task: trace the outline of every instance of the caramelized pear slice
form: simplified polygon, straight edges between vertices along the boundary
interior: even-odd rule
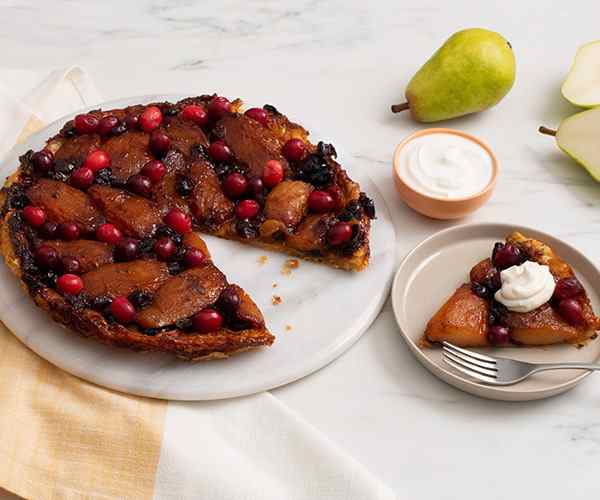
[[[130,131],[110,138],[103,144],[102,149],[111,157],[111,169],[115,177],[119,180],[125,182],[132,175],[139,173],[145,164],[152,159],[149,150],[149,135],[145,133],[136,131]]]
[[[268,219],[279,220],[287,226],[293,228],[300,223],[307,213],[308,209],[308,198],[312,190],[312,186],[302,181],[285,181],[280,183],[271,191],[267,197],[265,205],[265,214]]]
[[[84,291],[92,297],[107,295],[111,297],[127,295],[136,290],[154,293],[170,276],[166,264],[158,261],[148,260],[135,260],[137,261],[109,264],[81,275],[84,283]]]
[[[96,134],[85,134],[66,139],[55,153],[55,160],[61,162],[59,161],[73,162],[79,164],[84,162],[89,153],[98,148],[100,144],[100,137]]]
[[[43,244],[52,247],[57,251],[59,258],[67,256],[75,257],[79,261],[81,268],[81,272],[85,273],[104,265],[113,262],[113,254],[112,247],[106,243],[89,240],[63,241],[57,240],[43,241]]]
[[[166,133],[171,139],[171,144],[173,148],[178,150],[188,157],[190,156],[192,148],[196,146],[208,146],[209,142],[205,134],[199,126],[190,126],[190,122],[182,120],[181,118],[173,117],[168,122],[165,128]]]
[[[198,160],[192,164],[190,171],[190,177],[195,184],[190,200],[192,213],[197,218],[200,223],[213,228],[217,228],[233,216],[234,204],[224,195],[218,178],[211,166],[205,160]]]
[[[92,231],[103,221],[103,217],[100,211],[95,208],[87,194],[62,182],[52,180],[43,178],[37,181],[37,183],[27,189],[26,194],[33,205],[42,207],[45,211],[48,219],[58,223],[73,222],[77,224],[87,231]]]
[[[178,320],[187,318],[206,307],[216,302],[227,283],[224,275],[213,265],[209,263],[202,267],[189,269],[171,278],[158,289],[150,306],[140,311],[137,316],[136,322],[144,328],[160,328],[173,324]]]
[[[155,203],[145,198],[131,194],[123,190],[99,185],[94,185],[87,191],[93,201],[103,212],[108,222],[112,223],[128,236],[138,238],[142,238],[153,233],[157,225],[161,223],[161,219],[159,211]]]

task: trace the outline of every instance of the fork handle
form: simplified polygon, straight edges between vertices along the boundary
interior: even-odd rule
[[[536,365],[532,372],[533,373],[549,370],[564,369],[578,369],[594,371],[600,371],[600,364],[582,363],[541,363]]]

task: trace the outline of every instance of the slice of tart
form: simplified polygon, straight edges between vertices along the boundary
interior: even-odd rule
[[[512,345],[535,346],[565,343],[584,345],[591,339],[595,338],[600,327],[600,320],[595,314],[585,290],[568,264],[564,261],[545,243],[527,237],[517,232],[507,235],[505,243],[496,243],[491,258],[484,259],[470,270],[470,282],[461,285],[431,319],[428,324],[422,342],[423,346],[446,341],[462,347],[472,347],[494,345]]]

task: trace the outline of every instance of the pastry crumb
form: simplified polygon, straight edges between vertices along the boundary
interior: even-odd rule
[[[276,288],[278,287],[278,283],[275,282],[272,284],[272,288]]]
[[[294,258],[289,258],[285,260],[281,273],[285,275],[290,275],[292,271],[293,270],[298,268],[300,264],[299,260]]]
[[[272,304],[274,305],[278,305],[282,302],[282,298],[281,297],[277,295],[273,295],[272,298]]]
[[[263,255],[259,257],[258,262],[261,265],[263,265],[267,263],[268,259],[269,258],[265,255]]]
[[[289,324],[288,323],[285,327],[285,330],[289,332],[290,331],[292,331],[293,327]]]

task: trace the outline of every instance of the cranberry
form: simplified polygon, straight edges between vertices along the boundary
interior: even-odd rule
[[[60,263],[60,267],[62,272],[70,274],[80,274],[81,268],[80,261],[76,258],[72,256],[62,256]]]
[[[185,119],[193,122],[202,127],[208,124],[208,115],[204,108],[199,105],[191,104],[184,107],[180,115]]]
[[[217,120],[221,118],[230,112],[231,103],[227,98],[220,96],[216,96],[211,99],[208,105],[208,111],[209,115],[213,120]]]
[[[46,239],[55,239],[57,234],[58,224],[48,221],[41,226],[39,230],[42,237]]]
[[[248,183],[246,179],[242,174],[238,173],[233,173],[228,175],[223,182],[223,191],[229,198],[236,199],[242,196],[245,192],[247,188]]]
[[[264,109],[260,108],[249,108],[245,113],[246,116],[258,122],[264,126],[267,126],[268,122],[268,113]]]
[[[100,241],[110,244],[114,245],[118,243],[122,238],[122,234],[120,230],[114,225],[109,223],[101,224],[96,231],[96,238]]]
[[[122,261],[131,261],[137,258],[139,251],[138,246],[138,242],[131,238],[123,238],[116,244],[115,249],[115,256],[117,260]]]
[[[125,117],[125,124],[128,130],[134,130],[138,128],[139,126],[139,115],[134,115],[130,114]]]
[[[96,116],[89,114],[80,114],[75,117],[74,122],[74,126],[77,133],[82,134],[91,134],[96,132],[98,128],[99,124],[99,120]]]
[[[240,304],[240,298],[235,288],[231,285],[223,290],[217,302],[218,307],[224,312],[226,316],[231,317],[235,317],[239,308]]]
[[[57,251],[53,248],[47,245],[42,245],[36,249],[35,256],[36,262],[42,267],[46,269],[51,269],[55,267],[58,261],[58,255]]]
[[[148,106],[143,112],[140,116],[139,120],[139,124],[142,130],[146,132],[151,132],[155,129],[159,127],[163,120],[163,116],[161,110],[156,106]]]
[[[83,166],[91,169],[94,173],[102,169],[107,168],[111,166],[111,159],[109,155],[103,150],[98,149],[88,154],[84,163]]]
[[[154,245],[153,249],[157,256],[164,260],[168,260],[176,251],[176,245],[172,239],[167,237],[160,238]]]
[[[557,281],[553,295],[556,300],[561,301],[561,300],[571,298],[583,292],[583,287],[579,281],[576,277],[572,277],[568,278],[564,278]]]
[[[90,168],[83,166],[73,171],[70,178],[70,184],[77,188],[85,190],[91,186],[94,180],[94,172]]]
[[[289,161],[294,162],[299,161],[303,158],[305,151],[305,144],[302,140],[298,139],[289,139],[284,145],[282,149],[282,153],[285,158]]]
[[[110,310],[112,314],[119,323],[123,324],[127,324],[131,322],[135,317],[136,311],[132,303],[124,296],[118,296],[113,299],[110,306]]]
[[[149,144],[150,150],[158,157],[163,157],[168,151],[171,147],[171,140],[167,134],[159,130],[154,130],[151,134]]]
[[[226,162],[230,161],[233,156],[230,149],[223,140],[218,140],[210,144],[208,151],[209,156],[214,160],[218,162]]]
[[[576,299],[571,298],[567,298],[560,301],[559,306],[559,313],[569,324],[574,325],[580,325],[585,323],[585,319],[583,315],[582,307]]]
[[[332,185],[325,190],[333,197],[335,206],[335,210],[341,210],[344,206],[344,199],[342,191],[340,187],[336,185]]]
[[[51,152],[46,150],[42,150],[33,154],[32,159],[33,164],[36,170],[42,173],[46,173],[53,166],[54,162],[54,158]]]
[[[270,188],[274,187],[282,181],[284,177],[284,170],[282,165],[279,161],[275,160],[270,160],[266,162],[263,171],[262,178],[264,185]]]
[[[127,188],[134,193],[141,196],[148,197],[152,194],[152,181],[147,177],[143,175],[139,174],[135,174],[130,177],[127,182]]]
[[[352,236],[352,227],[349,223],[345,222],[337,222],[328,230],[327,235],[327,239],[330,244],[335,246],[340,245],[350,240]]]
[[[255,200],[247,199],[239,202],[235,208],[236,216],[240,219],[249,219],[255,217],[258,213],[260,209],[260,206]]]
[[[74,223],[62,223],[58,225],[58,233],[61,239],[69,241],[77,240],[80,236],[81,231],[78,225]]]
[[[181,234],[184,234],[190,232],[192,227],[192,222],[190,217],[184,212],[177,208],[172,208],[166,215],[164,218],[164,222],[172,229]]]
[[[523,255],[519,248],[511,244],[501,246],[495,245],[493,256],[492,258],[494,266],[500,270],[503,270],[513,266],[518,265],[523,262]]]
[[[498,325],[494,325],[489,327],[488,334],[488,339],[492,345],[501,345],[509,343],[510,339],[510,332],[508,328],[504,326]]]
[[[110,115],[102,118],[99,122],[98,129],[98,133],[103,136],[107,136],[111,134],[113,128],[119,124],[119,120],[115,115]]]
[[[33,227],[38,227],[42,226],[45,222],[46,216],[44,211],[42,208],[33,206],[26,206],[23,210],[23,215],[28,224]]]
[[[497,268],[491,268],[486,275],[484,280],[484,284],[490,289],[492,293],[494,293],[501,288],[502,284],[501,277],[500,273]]]
[[[329,192],[325,191],[315,190],[310,193],[308,200],[308,207],[312,212],[321,213],[329,212],[335,210],[335,201],[333,197]]]
[[[192,326],[194,330],[200,333],[209,333],[220,329],[223,323],[223,318],[219,312],[211,308],[206,308],[195,314],[192,318]]]
[[[83,283],[82,279],[78,276],[74,274],[63,274],[58,278],[57,282],[57,286],[59,290],[63,293],[72,295],[76,295],[80,293],[83,288]]]
[[[159,182],[164,176],[167,170],[165,166],[161,161],[157,160],[152,160],[145,164],[141,171],[141,174],[147,177],[154,183]]]
[[[184,262],[187,267],[199,267],[203,265],[206,261],[206,257],[202,251],[196,248],[188,248],[184,255]]]

